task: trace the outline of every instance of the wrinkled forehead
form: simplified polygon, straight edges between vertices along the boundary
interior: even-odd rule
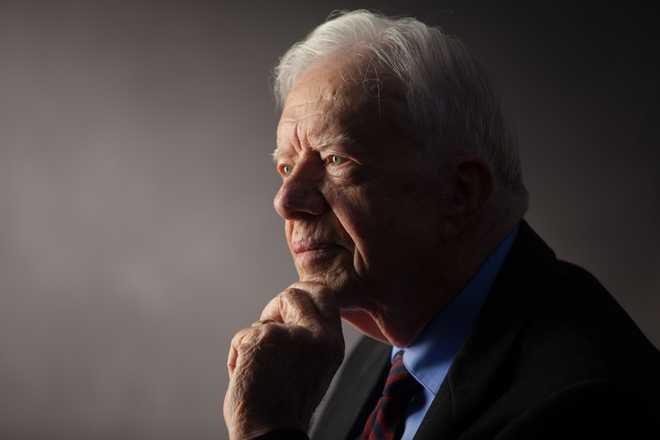
[[[344,61],[334,58],[313,65],[300,75],[285,100],[281,118],[283,122],[323,117],[340,117],[347,112],[356,111],[370,102],[369,98],[363,87],[359,87],[358,70],[355,66]]]
[[[312,138],[333,135],[348,135],[362,138],[362,142],[368,141],[370,135],[385,131],[399,130],[403,133],[407,125],[405,105],[400,86],[397,82],[374,69],[352,63],[331,60],[318,64],[309,69],[299,77],[285,100],[282,114],[278,127],[278,145],[294,132]]]

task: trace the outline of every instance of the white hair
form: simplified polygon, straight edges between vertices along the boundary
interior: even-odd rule
[[[522,172],[515,138],[505,124],[499,99],[494,93],[484,70],[460,40],[443,32],[440,28],[428,26],[412,17],[394,19],[365,10],[332,13],[327,21],[316,28],[304,39],[296,43],[283,55],[275,69],[274,91],[279,105],[283,103],[299,75],[312,65],[328,56],[347,51],[355,58],[366,61],[368,70],[392,75],[401,85],[406,101],[409,122],[422,144],[429,148],[452,147],[472,150],[490,165],[496,180],[506,188],[524,197],[526,203],[527,193],[522,181]]]

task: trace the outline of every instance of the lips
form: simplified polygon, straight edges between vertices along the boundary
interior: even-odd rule
[[[295,254],[298,254],[311,251],[329,250],[338,248],[340,247],[336,243],[323,241],[302,240],[292,243],[292,249]]]

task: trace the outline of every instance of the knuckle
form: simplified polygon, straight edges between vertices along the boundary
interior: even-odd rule
[[[231,340],[230,345],[230,346],[235,347],[238,345],[244,334],[244,328],[243,330],[239,330],[239,331],[235,333]]]
[[[290,288],[303,292],[312,297],[319,298],[326,296],[330,290],[325,284],[314,282],[303,282],[299,281],[291,285]]]
[[[253,327],[243,329],[236,333],[232,340],[231,345],[236,351],[243,354],[257,350],[265,344],[271,344],[281,342],[288,333],[285,327],[279,323],[273,322],[267,322]]]
[[[253,344],[250,342],[254,340],[254,328],[246,328],[237,332],[232,339],[231,344],[236,350],[240,350]]]
[[[300,312],[304,308],[305,300],[305,293],[298,289],[292,288],[288,288],[279,293],[279,309],[280,315],[284,317],[289,316],[295,316],[295,314]]]
[[[305,294],[302,290],[293,287],[289,287],[285,289],[280,293],[281,298],[288,301],[292,303],[298,302]]]

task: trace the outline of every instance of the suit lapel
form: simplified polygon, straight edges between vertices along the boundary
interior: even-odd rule
[[[363,337],[351,354],[344,367],[348,374],[340,374],[335,390],[320,418],[314,425],[311,437],[315,440],[335,440],[352,438],[358,435],[366,418],[371,410],[380,394],[389,366],[391,346],[376,341],[370,338]]]
[[[533,299],[532,290],[539,281],[535,268],[546,266],[554,257],[554,253],[530,227],[524,220],[520,226],[516,240],[496,279],[476,322],[472,334],[457,355],[447,375],[415,436],[415,440],[428,440],[441,438],[445,440],[455,439],[505,391],[511,374],[508,363],[517,338],[526,321],[526,303]]]

